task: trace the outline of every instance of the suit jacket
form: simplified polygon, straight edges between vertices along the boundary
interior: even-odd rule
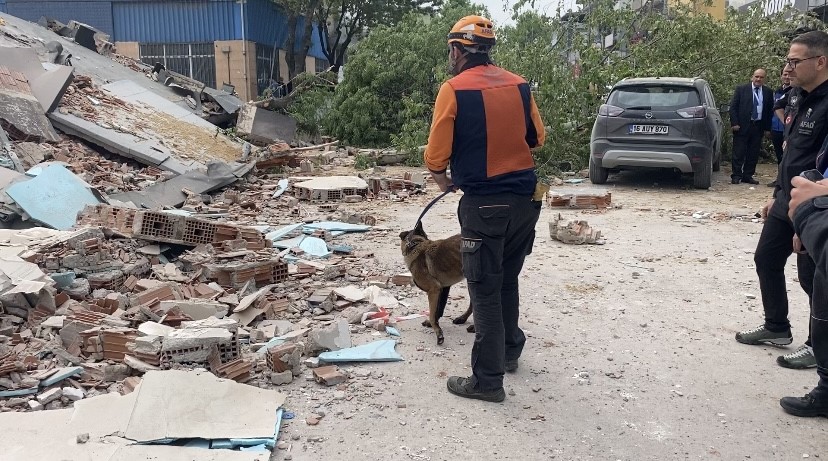
[[[753,87],[753,83],[737,86],[732,99],[729,112],[731,126],[747,127],[751,122],[751,116],[753,109],[754,102]],[[770,131],[772,122],[774,98],[772,90],[765,85],[761,89],[763,97],[762,112],[760,127],[762,131]]]

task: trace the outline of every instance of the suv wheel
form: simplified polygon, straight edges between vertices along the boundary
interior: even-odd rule
[[[712,183],[712,179],[713,163],[712,158],[706,161],[698,170],[694,172],[693,177],[693,184],[695,188],[700,189],[708,189]]]
[[[598,166],[594,160],[590,156],[589,165],[589,177],[592,184],[604,184],[607,182],[609,171],[609,169]]]

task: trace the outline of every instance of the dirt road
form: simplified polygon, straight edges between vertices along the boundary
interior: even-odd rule
[[[736,459],[771,460],[828,457],[828,419],[799,419],[784,414],[777,402],[784,395],[804,395],[816,382],[815,370],[797,371],[777,367],[775,357],[796,347],[806,338],[808,309],[791,264],[787,272],[795,344],[784,349],[740,345],[733,339],[736,331],[761,324],[762,308],[752,255],[762,226],[749,218],[770,195],[771,167],[760,168],[760,186],[730,185],[726,174],[716,174],[712,191],[691,190],[689,180],[649,173],[627,173],[607,185],[618,208],[603,212],[563,212],[566,217],[580,216],[607,236],[604,246],[568,246],[550,240],[547,224],[556,211],[544,208],[537,229],[538,237],[521,279],[522,325],[529,337],[517,374],[506,375],[507,399],[502,405],[471,401],[452,396],[445,389],[446,375],[468,375],[472,335],[444,320],[446,343],[438,347],[432,332],[415,321],[401,323],[403,362],[344,367],[355,375],[346,387],[326,389],[301,379],[279,389],[289,394],[287,407],[297,415],[282,430],[291,450],[276,450],[272,459],[315,460],[355,456],[363,460],[501,460],[505,459],[612,460]],[[426,196],[403,203],[375,202],[370,209],[389,230],[386,236],[355,243],[359,248],[375,250],[380,267],[403,271],[396,233],[412,225],[423,205],[438,192],[433,187]],[[440,202],[428,215],[424,226],[436,238],[458,232],[455,214],[458,195]],[[455,288],[447,316],[460,315],[468,302],[465,286]],[[427,301],[417,290],[402,291],[411,307],[401,313],[422,311]],[[305,417],[315,410],[326,414],[318,426],[307,426]],[[354,335],[355,344],[377,339],[367,332]],[[709,217],[693,218],[693,212],[711,213]]]

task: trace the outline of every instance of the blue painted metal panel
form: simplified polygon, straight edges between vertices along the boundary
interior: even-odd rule
[[[30,21],[35,22],[44,16],[56,19],[64,23],[73,20],[87,24],[108,34],[112,35],[113,31],[112,10],[112,4],[110,0],[90,0],[80,1],[74,0],[52,1],[26,0],[5,0],[5,9],[8,14]]]
[[[0,0],[0,13],[7,13],[7,11],[6,0]]]
[[[112,5],[112,11],[115,33],[113,38],[117,41],[131,41],[143,43],[185,43],[208,42],[219,40],[241,40],[241,17],[239,5],[232,0],[122,1],[115,0]]]
[[[246,28],[247,39],[269,46],[284,49],[288,34],[287,27],[288,18],[282,9],[269,0],[248,0],[245,6],[245,16],[247,17]],[[325,59],[315,26],[312,35],[312,44],[307,55],[323,59]],[[304,26],[304,18],[300,18],[296,29],[301,30]]]

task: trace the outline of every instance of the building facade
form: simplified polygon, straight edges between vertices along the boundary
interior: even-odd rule
[[[729,5],[741,11],[746,10],[759,4],[765,15],[771,15],[782,11],[787,7],[791,7],[802,12],[808,12],[819,18],[824,22],[828,22],[828,0],[756,0],[752,1],[748,0],[732,0]]]
[[[221,88],[223,84],[233,85],[242,100],[254,99],[271,85],[288,79],[285,45],[288,35],[288,17],[282,9],[270,0],[0,0],[0,11],[31,21],[36,21],[45,16],[65,23],[72,20],[87,24],[109,34],[119,53],[152,65],[158,62],[163,63],[168,69],[193,78],[215,88]],[[315,29],[306,63],[308,72],[318,72],[329,67]],[[302,29],[304,18],[300,18],[297,28]]]

